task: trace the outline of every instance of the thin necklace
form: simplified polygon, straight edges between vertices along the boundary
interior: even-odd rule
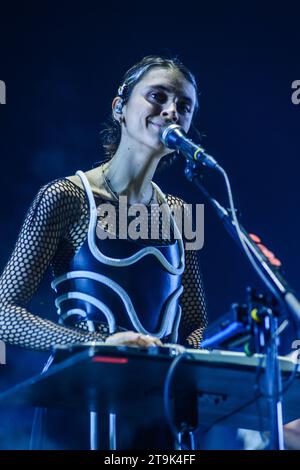
[[[103,179],[109,191],[116,201],[119,201],[119,196],[116,192],[112,187],[110,181],[105,175],[103,165],[101,165],[102,175],[103,175]],[[152,189],[152,193],[149,202],[146,204],[144,205],[149,206],[153,201],[154,203],[154,187],[151,183]]]

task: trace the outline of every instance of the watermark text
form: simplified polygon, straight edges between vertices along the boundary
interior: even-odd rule
[[[4,81],[0,80],[0,104],[6,104],[6,85]]]
[[[127,205],[127,196],[120,196],[118,206],[107,203],[100,204],[97,208],[98,221],[96,232],[99,239],[103,240],[108,238],[113,239],[150,240],[178,240],[182,238],[185,242],[185,246],[186,250],[199,250],[203,248],[204,242],[204,204],[189,204],[177,205],[171,208],[167,203],[159,204],[154,204],[149,207],[142,204]]]
[[[6,364],[6,347],[5,343],[1,340],[0,341],[0,364]]]
[[[292,83],[291,88],[296,91],[294,91],[291,96],[292,103],[295,105],[299,105],[300,103],[300,80],[294,80]]]

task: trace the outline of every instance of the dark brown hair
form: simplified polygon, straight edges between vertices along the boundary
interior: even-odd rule
[[[136,85],[151,68],[156,67],[179,70],[190,83],[194,86],[196,93],[196,101],[194,115],[199,106],[198,99],[198,87],[194,76],[184,64],[177,58],[170,58],[170,59],[155,55],[148,55],[129,69],[124,76],[121,84],[118,89],[118,96],[120,96],[122,105],[126,104],[129,99],[133,89]],[[109,122],[105,124],[103,129],[100,134],[106,157],[111,158],[116,151],[120,141],[121,135],[121,130],[119,122],[115,120],[112,116]]]

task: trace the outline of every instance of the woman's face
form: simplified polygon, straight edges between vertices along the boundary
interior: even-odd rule
[[[170,123],[174,123],[178,124],[187,132],[190,126],[196,102],[196,92],[194,87],[184,76],[181,72],[177,70],[154,67],[135,85],[128,101],[123,107],[123,113],[124,123],[122,126],[122,137],[126,137],[126,141],[132,145],[136,144],[138,147],[145,146],[157,153],[167,154],[173,152],[165,149],[160,139],[160,127]]]

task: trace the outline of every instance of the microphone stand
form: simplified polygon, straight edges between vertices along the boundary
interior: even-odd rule
[[[271,308],[267,308],[264,324],[264,331],[266,338],[266,370],[265,374],[268,406],[270,419],[270,449],[277,450],[284,450],[283,433],[282,396],[282,382],[278,359],[278,339],[277,335],[278,321]],[[244,242],[252,256],[263,272],[269,283],[265,282],[268,288],[280,301],[290,312],[296,322],[297,330],[299,329],[300,319],[300,304],[287,282],[275,267],[259,248],[251,238],[246,230],[239,224],[241,235]],[[215,210],[228,232],[241,248],[241,242],[238,235],[236,226],[234,221],[228,212],[216,199],[212,198],[208,192],[203,186],[200,181],[199,168],[199,164],[186,157],[187,165],[185,169],[185,174],[188,180],[194,183],[201,190]]]

